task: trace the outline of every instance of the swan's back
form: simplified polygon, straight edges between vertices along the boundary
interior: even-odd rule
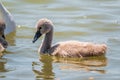
[[[96,56],[100,56],[105,54],[106,52],[107,46],[104,44],[94,44],[89,42],[85,42],[73,41],[68,41],[64,42],[60,42],[52,47],[50,50],[51,55],[54,55],[64,57],[81,57]]]

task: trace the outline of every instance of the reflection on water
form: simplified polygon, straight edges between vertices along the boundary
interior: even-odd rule
[[[52,58],[50,56],[46,55],[41,55],[40,57],[40,61],[41,61],[43,65],[42,64],[42,69],[39,70],[35,69],[35,62],[33,62],[32,67],[33,65],[33,69],[32,69],[35,74],[37,80],[38,79],[49,80],[47,79],[52,80],[54,80],[54,75],[52,63]],[[39,67],[41,66],[40,64]]]
[[[11,33],[6,35],[6,39],[10,46],[15,46],[15,42],[16,44],[15,39],[16,35],[16,31],[12,32]]]
[[[93,57],[77,58],[64,58],[56,57],[54,56],[53,58],[54,62],[65,62],[75,64],[79,64],[85,66],[92,66],[97,67],[106,66],[107,64],[107,58],[105,56]]]
[[[53,61],[56,63],[60,63],[73,64],[71,65],[62,65],[61,64],[60,69],[64,70],[65,69],[69,70],[67,69],[74,70],[80,70],[93,71],[101,73],[105,73],[105,70],[103,69],[101,69],[101,67],[105,67],[107,64],[107,58],[103,56],[99,56],[101,57],[97,57],[83,58],[67,58],[53,57]]]
[[[0,58],[0,72],[6,72],[7,71],[5,67],[5,65],[7,61],[6,59],[2,58]]]
[[[2,0],[2,1],[6,8],[10,11],[14,18],[17,25],[23,25],[18,27],[17,28],[16,32],[14,32],[8,35],[6,35],[6,38],[9,43],[9,45],[7,49],[4,53],[5,54],[2,59],[5,58],[8,60],[4,62],[0,60],[0,79],[7,80],[18,80],[18,78],[21,80],[36,80],[33,78],[40,79],[49,79],[53,80],[57,78],[59,78],[62,80],[88,80],[88,78],[92,76],[93,77],[97,80],[115,80],[120,79],[120,63],[119,65],[120,60],[119,55],[120,57],[120,34],[120,16],[119,18],[120,12],[120,0],[70,0],[72,1],[66,0],[12,0]],[[47,56],[40,56],[40,61],[38,58],[37,50],[42,40],[37,40],[39,41],[34,44],[32,44],[32,40],[35,32],[35,27],[34,27],[37,20],[44,17],[49,19],[53,21],[54,25],[54,37],[53,44],[60,41],[73,40],[75,40],[99,43],[104,43],[108,45],[108,50],[106,56],[107,57],[91,58],[78,59],[72,58],[62,58]],[[31,65],[32,61],[33,63],[32,69],[31,70]],[[2,16],[0,16],[0,19],[2,19]],[[13,68],[15,68],[14,70],[13,72]]]
[[[9,67],[8,69],[6,65],[7,63],[7,59],[5,58],[0,58],[0,72],[7,72],[15,70],[11,67],[12,68]]]
[[[53,80],[54,80],[55,76],[55,73],[53,71],[53,63],[57,63],[61,64],[59,67],[60,70],[62,71],[66,70],[77,71],[82,71],[82,70],[90,72],[97,72],[103,74],[107,73],[106,72],[103,67],[107,66],[107,58],[103,56],[98,57],[82,58],[62,58],[53,56],[45,55],[40,55],[40,61],[40,62],[34,62],[32,64],[33,69],[32,69],[35,74],[36,78],[37,79],[41,79],[48,80],[46,79]],[[41,67],[41,63],[39,63],[42,62],[42,66]]]

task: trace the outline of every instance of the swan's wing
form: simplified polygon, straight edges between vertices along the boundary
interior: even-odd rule
[[[12,15],[10,13],[4,6],[0,1],[0,11],[2,15],[3,19],[4,20],[6,25],[5,34],[8,34],[16,30],[16,24],[14,20]]]
[[[84,57],[87,56],[85,57],[90,56],[97,56],[105,54],[106,50],[106,46],[102,44],[98,45],[100,44],[95,44],[87,42],[83,42],[73,41],[69,41],[65,42],[62,42],[56,45],[55,45],[51,48],[51,52],[53,52],[50,54],[55,55],[56,55],[64,57]]]
[[[80,55],[81,49],[84,49],[83,46],[82,46],[77,43],[72,42],[74,41],[68,42],[70,41],[66,42],[61,42],[55,45],[51,48],[51,54],[56,56],[67,57],[78,57],[76,56],[81,57],[82,57],[81,53]]]
[[[80,51],[82,50],[80,49],[84,47],[80,44],[83,44],[77,41],[66,41],[64,42],[60,42],[52,46],[50,50],[49,50],[51,55],[59,56],[64,57],[68,57],[73,56],[71,57],[76,56],[82,57],[81,56]]]

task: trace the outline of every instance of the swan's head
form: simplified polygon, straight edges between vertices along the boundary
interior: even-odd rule
[[[5,29],[5,23],[1,21],[0,24],[0,44],[5,48],[7,48],[8,44],[6,40],[5,39],[4,31]]]
[[[53,27],[53,23],[49,20],[45,18],[46,19],[41,19],[37,22],[36,27],[36,32],[33,40],[33,44],[41,35],[46,34],[50,31],[51,31],[51,30]]]

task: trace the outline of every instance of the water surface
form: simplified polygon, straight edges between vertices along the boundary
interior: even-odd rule
[[[40,0],[36,1],[30,0],[2,0],[3,3],[13,16],[18,26],[16,32],[14,32],[6,36],[9,43],[9,47],[7,49],[4,53],[5,54],[3,58],[0,58],[0,80],[81,80],[88,80],[92,79],[99,80],[119,80],[120,78],[120,63],[119,65],[120,59],[120,48],[120,13],[120,0],[72,0],[74,1],[66,0]],[[81,59],[76,59],[74,58],[70,59],[53,57],[46,55],[40,55],[36,52],[41,42],[43,37],[34,44],[32,44],[32,39],[35,32],[35,28],[36,21],[40,19],[41,18],[47,18],[53,21],[54,25],[54,39],[53,44],[60,41],[73,40],[86,41],[98,43],[104,43],[108,45],[108,49],[107,53],[105,57],[96,57]]]

